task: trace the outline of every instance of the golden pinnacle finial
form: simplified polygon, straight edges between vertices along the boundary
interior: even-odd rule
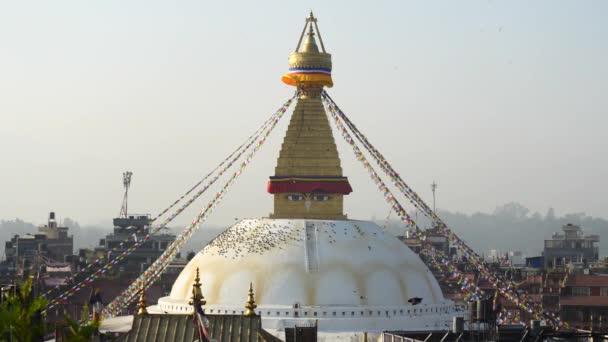
[[[143,282],[140,291],[140,296],[139,301],[137,304],[138,309],[137,314],[138,315],[146,315],[148,314],[147,309],[145,287],[145,282]]]
[[[289,61],[289,72],[282,77],[282,81],[289,85],[304,88],[314,87],[319,89],[323,87],[332,87],[333,83],[331,76],[332,63],[331,62],[331,55],[326,51],[322,37],[317,23],[317,19],[311,10],[309,17],[307,17],[294,52],[290,54]],[[321,50],[317,45],[316,39],[317,37]]]
[[[200,279],[199,268],[196,269],[196,274],[195,281],[193,285],[191,301],[188,303],[191,305],[198,305],[202,306],[206,304],[206,302],[204,298],[202,293]]]
[[[245,307],[247,309],[244,315],[245,316],[249,317],[250,316],[255,316],[256,314],[254,310],[258,307],[255,303],[253,288],[252,283],[250,283],[248,295],[248,299],[246,304]]]

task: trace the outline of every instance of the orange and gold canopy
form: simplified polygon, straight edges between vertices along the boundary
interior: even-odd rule
[[[286,84],[298,87],[333,87],[333,81],[331,75],[332,67],[331,58],[331,54],[326,53],[321,36],[316,23],[316,19],[312,14],[307,20],[295,52],[291,53],[289,59],[289,71],[282,76],[282,81]],[[322,47],[322,51],[320,51],[316,43],[315,34],[315,29]],[[308,31],[304,44],[301,44],[305,33],[308,27]]]

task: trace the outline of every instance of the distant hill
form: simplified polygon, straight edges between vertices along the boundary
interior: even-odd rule
[[[561,217],[556,217],[553,209],[549,209],[546,214],[534,213],[519,203],[509,203],[502,206],[497,207],[493,213],[475,213],[471,215],[442,210],[438,210],[439,216],[463,239],[481,254],[486,253],[491,249],[498,249],[503,251],[514,250],[522,251],[528,256],[540,255],[543,248],[544,240],[550,238],[553,232],[560,231],[562,226],[568,223],[580,225],[586,233],[600,234],[600,257],[608,257],[608,220],[588,216],[583,213],[575,213],[567,214]],[[96,246],[101,238],[113,230],[111,226],[105,227],[90,225],[81,226],[74,220],[67,218],[62,223],[70,228],[70,234],[74,235],[75,243],[75,252],[80,248]],[[0,254],[4,259],[4,242],[16,234],[34,233],[38,230],[34,224],[17,219],[12,220],[0,220]],[[203,229],[195,234],[190,241],[181,251],[184,256],[189,250],[198,251],[225,228],[211,225],[204,225]],[[393,234],[400,235],[404,233],[404,226],[401,222],[394,220],[376,222]],[[422,227],[429,227],[429,222],[422,219],[421,214],[418,223]],[[173,233],[178,234],[184,227],[170,228]]]
[[[442,210],[438,210],[438,214],[455,233],[464,240],[479,253],[488,253],[489,249],[498,249],[502,251],[519,250],[529,256],[541,255],[545,239],[550,239],[553,232],[560,232],[563,225],[570,223],[581,226],[586,234],[592,233],[600,235],[599,253],[601,257],[608,257],[608,220],[589,216],[584,213],[575,213],[567,214],[561,217],[556,217],[553,209],[549,209],[547,213],[543,215],[537,212],[531,213],[529,209],[520,204],[512,202],[496,208],[493,213],[475,213],[470,215]],[[403,234],[403,226],[400,222],[391,220],[389,224],[378,222],[382,225],[386,225],[393,234]],[[428,228],[428,221],[421,225]]]

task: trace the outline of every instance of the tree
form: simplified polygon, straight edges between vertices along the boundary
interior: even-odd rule
[[[497,207],[494,212],[495,216],[503,218],[510,220],[521,220],[526,218],[530,210],[521,204],[515,202],[511,202],[504,205]]]
[[[42,341],[45,331],[45,327],[41,312],[48,304],[47,300],[42,297],[32,298],[32,278],[28,278],[14,293],[7,293],[0,304],[0,340],[25,341]]]
[[[81,228],[77,221],[74,220],[68,217],[67,217],[63,219],[63,223],[62,224],[67,227],[68,227],[73,230],[80,230]]]
[[[86,304],[82,312],[80,321],[73,319],[66,313],[64,315],[65,320],[68,326],[68,330],[66,336],[65,341],[70,342],[85,342],[90,341],[94,335],[98,330],[100,325],[100,321],[95,319],[93,320],[89,320],[89,312],[88,307]]]
[[[48,301],[43,297],[38,297],[34,298],[32,294],[32,278],[30,277],[22,284],[18,288],[14,293],[5,293],[0,306],[0,341],[42,341],[46,331],[46,329],[42,315],[42,311],[47,307]],[[85,305],[80,322],[76,321],[66,314],[64,316],[67,323],[67,330],[65,336],[65,340],[71,342],[81,342],[90,341],[94,334],[98,329],[100,325],[100,320],[88,320],[88,309]]]

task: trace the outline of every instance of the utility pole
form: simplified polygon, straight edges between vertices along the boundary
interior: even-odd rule
[[[438,186],[436,182],[434,180],[433,183],[432,182],[431,187],[433,195],[433,212],[436,212],[436,190]]]

